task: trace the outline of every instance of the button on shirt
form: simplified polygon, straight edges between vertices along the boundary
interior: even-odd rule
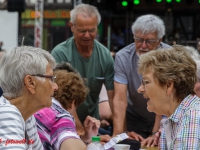
[[[180,104],[175,111],[169,118],[164,120],[165,121],[161,121],[161,131],[162,129],[160,140],[160,149],[163,150],[195,150],[200,149],[200,98],[195,95],[188,95]],[[166,146],[168,142],[169,146]]]

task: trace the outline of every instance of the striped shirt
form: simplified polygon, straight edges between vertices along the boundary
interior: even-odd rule
[[[0,96],[0,150],[7,150],[5,149],[12,150],[10,149],[17,150],[43,150],[43,147],[41,142],[37,133],[35,118],[32,116],[28,118],[26,122],[24,122],[24,120],[19,110],[7,100],[2,96],[1,98]]]
[[[195,95],[188,95],[180,104],[172,115],[161,123],[161,127],[160,148],[162,150],[195,150],[200,149],[200,98]],[[172,140],[168,140],[168,135],[170,135],[169,137]],[[169,148],[167,148],[167,143],[169,143]],[[169,130],[165,131],[168,127]]]
[[[69,138],[71,138],[80,139],[80,138],[77,134],[74,119],[70,114],[70,113],[63,108],[62,107],[59,102],[54,99],[52,101],[52,105],[50,108],[46,108],[42,109],[36,113],[34,115],[36,119],[37,126],[38,132],[39,135],[45,150],[59,150],[61,145],[63,141]]]

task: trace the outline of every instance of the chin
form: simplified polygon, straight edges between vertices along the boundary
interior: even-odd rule
[[[154,112],[151,107],[147,106],[147,110],[150,112]]]

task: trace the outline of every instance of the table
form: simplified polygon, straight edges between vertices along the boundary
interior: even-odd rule
[[[158,147],[145,147],[143,148],[140,149],[151,150],[158,150]]]

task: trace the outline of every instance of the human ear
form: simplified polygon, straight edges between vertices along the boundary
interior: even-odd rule
[[[167,89],[167,95],[171,95],[173,91],[174,87],[174,82],[172,81],[168,81],[166,85]]]
[[[29,75],[26,75],[24,78],[24,84],[26,88],[31,92],[29,93],[35,94],[35,92],[36,82],[35,82],[33,77]]]
[[[71,25],[71,30],[74,34],[74,25]]]

